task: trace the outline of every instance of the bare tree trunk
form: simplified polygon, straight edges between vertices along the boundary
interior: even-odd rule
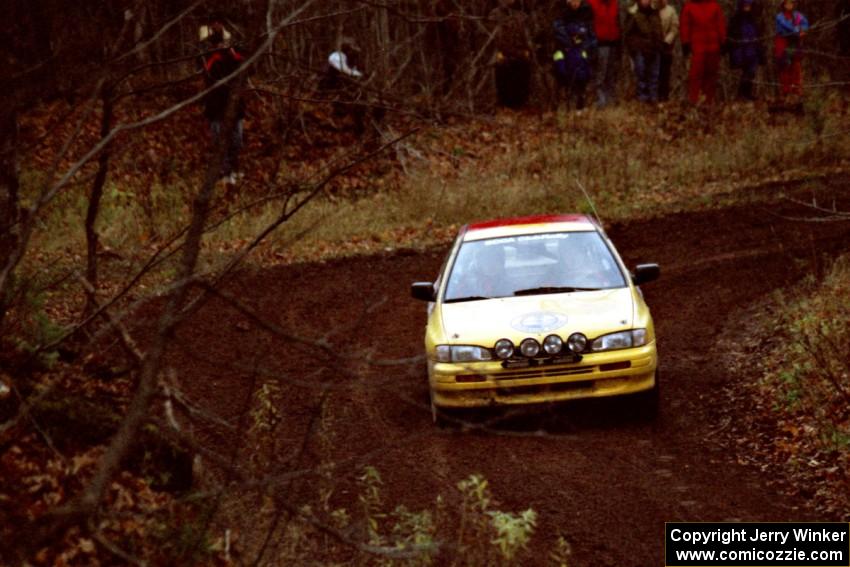
[[[19,169],[17,149],[18,124],[17,119],[17,112],[13,104],[5,103],[0,106],[0,132],[5,133],[0,136],[0,265],[5,264],[14,252],[18,244],[18,223],[20,219],[19,182]],[[11,290],[9,286],[4,286],[0,291],[0,329],[2,329],[5,315],[9,305]]]
[[[93,477],[79,496],[52,514],[50,518],[37,529],[30,529],[31,537],[26,545],[31,551],[58,537],[70,526],[83,523],[96,512],[111,482],[134,443],[142,426],[149,417],[149,408],[159,388],[159,378],[167,348],[181,319],[181,308],[186,301],[194,276],[201,250],[202,240],[216,185],[220,175],[221,164],[228,147],[229,136],[236,124],[237,96],[231,96],[226,113],[224,134],[219,136],[211,151],[203,184],[194,201],[192,217],[184,242],[181,264],[165,307],[158,321],[157,332],[152,345],[146,352],[142,361],[137,387],[118,430],[110,441]],[[235,82],[243,83],[245,75],[241,75]]]
[[[204,229],[210,210],[214,190],[220,175],[220,168],[230,140],[229,136],[236,124],[237,96],[230,96],[224,130],[212,150],[203,185],[194,201],[192,219],[186,236],[180,269],[165,309],[159,319],[157,335],[152,347],[145,355],[137,388],[126,415],[102,459],[97,472],[83,494],[78,511],[86,515],[91,513],[99,503],[111,479],[117,471],[122,460],[128,452],[148,414],[148,409],[156,391],[164,355],[180,319],[179,313],[186,299],[193,278],[200,253]]]
[[[86,278],[91,287],[86,290],[87,299],[83,316],[85,318],[92,313],[96,306],[97,272],[97,249],[99,236],[96,230],[95,225],[100,208],[104,187],[108,172],[110,153],[109,146],[106,146],[98,158],[98,169],[93,184],[85,221],[85,230],[87,246],[87,257]],[[111,88],[104,86],[101,93],[102,107],[101,134],[102,139],[108,136],[112,127],[113,109],[113,100]]]

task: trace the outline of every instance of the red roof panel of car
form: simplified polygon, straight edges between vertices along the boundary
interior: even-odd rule
[[[594,224],[589,216],[581,214],[577,214],[559,215],[552,214],[548,215],[536,215],[493,220],[468,224],[467,230],[471,231],[494,228],[506,226],[558,223],[565,223],[565,222]]]

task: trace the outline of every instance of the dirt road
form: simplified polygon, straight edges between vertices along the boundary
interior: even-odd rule
[[[784,201],[670,216],[610,227],[609,233],[629,265],[648,260],[662,264],[662,278],[644,289],[657,325],[662,391],[661,419],[652,425],[633,418],[622,400],[577,403],[558,408],[537,408],[528,414],[510,418],[496,431],[443,431],[431,425],[423,362],[365,368],[358,360],[410,357],[421,354],[426,305],[408,298],[411,281],[434,279],[445,250],[422,253],[406,252],[271,269],[243,277],[228,288],[269,320],[301,336],[326,339],[348,362],[336,361],[322,350],[271,335],[216,299],[180,330],[171,360],[186,390],[209,409],[235,420],[251,387],[269,370],[281,383],[277,398],[283,421],[276,438],[279,470],[303,469],[321,462],[340,462],[333,500],[343,504],[352,499],[351,482],[363,465],[373,465],[383,474],[385,499],[417,509],[431,506],[437,493],[449,493],[456,482],[475,472],[486,476],[502,509],[521,510],[532,506],[539,514],[538,544],[542,546],[562,534],[572,543],[575,565],[662,566],[664,521],[773,521],[818,519],[798,500],[779,495],[757,471],[741,466],[714,438],[719,427],[715,394],[731,381],[754,378],[729,374],[716,343],[720,333],[736,333],[725,325],[731,314],[775,289],[790,284],[820,263],[820,254],[850,249],[850,223],[801,223],[780,218],[806,214],[801,206]],[[305,502],[317,498],[310,479],[289,487],[288,497]],[[212,430],[203,433],[210,444],[229,443],[223,433]],[[348,367],[347,372],[324,368],[325,364]]]

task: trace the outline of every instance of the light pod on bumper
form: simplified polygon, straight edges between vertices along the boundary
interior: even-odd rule
[[[502,360],[505,360],[511,357],[514,353],[514,346],[512,342],[508,339],[499,339],[495,344],[494,350],[497,357]]]
[[[562,339],[557,335],[549,335],[544,339],[543,344],[543,348],[546,353],[552,355],[558,354],[562,351],[564,344]]]
[[[523,355],[529,358],[535,357],[540,351],[540,345],[535,339],[531,338],[527,338],[521,342],[520,346],[520,350]]]
[[[568,338],[568,342],[567,342],[569,350],[577,354],[581,352],[586,348],[587,344],[587,338],[584,334],[580,333],[574,333]]]

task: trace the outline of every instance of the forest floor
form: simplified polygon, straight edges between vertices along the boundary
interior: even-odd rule
[[[281,495],[293,509],[310,510],[332,523],[341,509],[362,524],[364,469],[380,472],[382,501],[411,510],[441,510],[447,524],[458,525],[458,482],[476,473],[486,478],[500,510],[535,509],[539,520],[528,556],[542,565],[562,536],[571,550],[570,565],[661,565],[664,521],[847,520],[848,474],[826,458],[806,475],[785,474],[758,439],[782,437],[771,415],[758,416],[740,384],[757,379],[741,360],[762,355],[749,339],[775,331],[752,324],[766,296],[824,270],[830,259],[850,249],[849,223],[804,222],[812,210],[791,200],[824,202],[849,211],[846,108],[835,108],[823,129],[814,112],[803,118],[769,117],[763,108],[730,106],[711,118],[673,105],[652,113],[627,105],[609,112],[503,113],[471,124],[462,117],[418,130],[411,124],[395,125],[381,140],[416,130],[410,138],[332,181],[313,208],[252,252],[245,268],[226,279],[223,289],[276,328],[277,334],[222,298],[210,298],[178,331],[170,347],[164,381],[182,391],[191,404],[176,408],[177,419],[201,451],[246,470],[257,482],[238,481],[207,459],[200,470],[143,443],[105,496],[103,532],[152,563],[216,563],[231,556],[250,564],[260,555],[269,564],[294,563],[311,556],[294,550],[292,509],[281,522],[272,495]],[[585,184],[626,263],[659,262],[663,277],[643,289],[655,319],[660,356],[661,417],[653,424],[637,419],[629,400],[602,400],[530,409],[469,430],[440,430],[431,424],[423,350],[424,305],[409,298],[410,282],[433,279],[459,225],[473,219],[546,211],[592,210]],[[20,491],[0,490],[0,537],[15,537],[15,528],[66,502],[88,479],[134,388],[120,343],[96,334],[61,348],[51,366],[9,377],[34,393],[33,417],[1,432],[0,475]],[[110,297],[153,257],[174,255],[203,166],[204,137],[199,116],[188,113],[175,123],[117,142],[101,220],[101,298]],[[344,127],[312,115],[302,131],[276,141],[268,108],[247,124],[246,177],[234,191],[218,190],[202,268],[213,272],[276,217],[287,188],[308,189],[339,166],[365,154]],[[45,214],[45,229],[35,237],[26,276],[44,285],[44,297],[32,299],[32,326],[42,331],[77,322],[84,296],[71,275],[81,267],[82,223],[92,170],[86,170]],[[124,322],[143,348],[158,316],[157,290],[174,275],[167,260],[131,290],[121,307],[144,304]],[[85,564],[101,549],[78,531],[34,557],[34,564]],[[26,138],[72,127],[57,108],[46,108],[22,127]],[[26,162],[25,201],[49,166],[54,147]],[[161,426],[174,417],[158,397],[151,420]],[[130,109],[125,120],[143,118],[145,109]],[[386,512],[378,520],[384,530],[394,529]],[[97,138],[95,122],[87,126],[87,142]],[[186,560],[202,547],[209,555]],[[344,561],[332,550],[325,559]]]
[[[356,507],[356,478],[367,464],[381,472],[385,499],[412,509],[429,508],[436,496],[474,472],[486,477],[503,508],[537,510],[539,525],[532,546],[536,562],[546,563],[544,551],[561,535],[572,545],[574,565],[646,566],[662,564],[664,521],[802,521],[846,519],[847,512],[816,510],[806,502],[814,487],[800,487],[795,479],[769,476],[746,463],[725,431],[748,407],[729,405],[725,393],[753,376],[740,375],[726,364],[732,337],[744,330],[736,322],[741,313],[772,291],[793,284],[827,258],[848,250],[850,225],[789,220],[809,214],[805,207],[773,196],[775,188],[761,188],[753,203],[714,210],[672,214],[659,218],[613,224],[608,231],[629,265],[653,260],[662,266],[662,279],[644,287],[657,326],[662,400],[660,420],[650,425],[631,414],[629,400],[600,400],[533,409],[471,432],[438,429],[431,424],[424,362],[392,366],[365,365],[365,359],[401,359],[422,354],[425,306],[409,298],[409,283],[434,278],[446,249],[439,247],[424,252],[411,250],[271,268],[237,278],[225,287],[268,321],[303,337],[326,340],[339,357],[270,334],[222,300],[211,300],[177,334],[169,361],[181,386],[208,411],[234,421],[256,382],[255,364],[272,373],[280,388],[274,392],[280,411],[270,463],[281,470],[325,468],[334,481],[330,485],[317,473],[289,483],[286,495],[296,504],[316,503],[321,497],[341,507]],[[820,191],[818,197],[835,197],[840,208],[850,209],[845,177]],[[202,437],[212,450],[240,442],[230,432],[211,429]],[[234,513],[231,527],[244,533],[257,518],[242,523]],[[256,455],[257,447],[242,446],[240,459]],[[239,502],[238,486],[231,494],[232,502]]]

